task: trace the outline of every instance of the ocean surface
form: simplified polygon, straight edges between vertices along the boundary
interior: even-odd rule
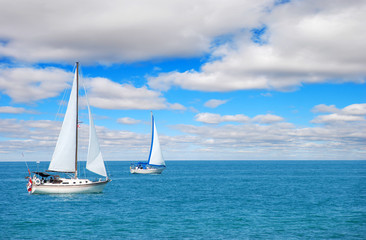
[[[133,175],[129,173],[129,162],[107,162],[107,167],[113,181],[109,183],[101,194],[58,195],[29,195],[26,190],[27,176],[28,172],[24,162],[16,163],[0,162],[0,239],[366,239],[366,161],[167,161],[167,168],[162,175]],[[39,171],[48,168],[48,163],[42,162],[38,165]],[[37,170],[37,163],[27,163],[32,171]]]

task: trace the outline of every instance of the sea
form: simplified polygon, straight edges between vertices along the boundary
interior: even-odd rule
[[[167,161],[167,169],[160,175],[134,175],[129,173],[129,162],[107,162],[107,168],[112,180],[101,194],[50,195],[29,195],[26,188],[28,171],[25,162],[0,162],[0,239],[366,239],[366,161]],[[27,162],[31,171],[47,169],[49,162]]]

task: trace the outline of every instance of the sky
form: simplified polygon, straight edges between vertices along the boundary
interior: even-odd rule
[[[256,0],[154,0],[108,0],[51,1],[0,0],[0,161],[50,161],[55,147],[72,82],[75,62],[79,62],[83,85],[87,91],[104,159],[108,161],[120,160],[129,161],[146,160],[149,152],[151,128],[151,110],[154,115],[164,157],[168,160],[365,160],[366,148],[366,17],[366,1],[360,0]],[[88,122],[83,99],[80,108],[80,160],[86,159]]]

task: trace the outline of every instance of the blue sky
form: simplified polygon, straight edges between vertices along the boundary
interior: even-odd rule
[[[63,96],[70,90],[75,61],[79,61],[83,78],[91,104],[102,152],[106,160],[143,160],[147,157],[150,144],[150,110],[154,113],[165,160],[278,160],[365,159],[366,147],[366,56],[366,32],[364,28],[366,5],[364,1],[275,1],[271,0],[249,1],[238,0],[216,1],[109,1],[107,5],[101,1],[47,1],[17,2],[5,0],[0,3],[0,161],[49,161],[53,152],[61,122]],[[87,126],[85,108],[81,105],[81,160],[85,149]]]

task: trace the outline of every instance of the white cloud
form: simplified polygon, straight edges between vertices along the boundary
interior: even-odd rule
[[[342,113],[352,115],[366,115],[366,103],[362,104],[353,104],[346,107],[342,109]]]
[[[186,110],[187,108],[181,104],[177,103],[172,104],[168,103],[167,106],[168,109],[177,110]]]
[[[127,1],[111,0],[107,3],[95,0],[87,0],[75,1],[67,0],[60,2],[56,1],[51,4],[45,4],[40,0],[29,2],[25,1],[20,4],[10,1],[0,1],[0,35],[4,41],[0,46],[0,55],[31,62],[48,62],[53,61],[70,63],[77,59],[84,63],[89,62],[109,63],[144,60],[159,57],[184,56],[196,56],[209,50],[213,38],[239,30],[243,28],[256,26],[264,13],[264,9],[273,5],[274,0],[260,0],[256,1],[244,0],[215,0],[173,1],[160,0],[152,1],[147,0]]]
[[[276,115],[271,114],[268,114],[264,115],[258,115],[253,118],[253,121],[256,122],[260,123],[269,124],[277,122],[280,122],[284,120],[285,119],[281,117]]]
[[[131,125],[140,123],[141,121],[142,120],[137,120],[132,118],[126,117],[122,118],[119,118],[117,121],[118,123]]]
[[[334,106],[336,105],[332,105],[328,106],[324,104],[320,104],[316,106],[315,106],[312,111],[316,113],[331,113],[340,111]]]
[[[11,97],[14,102],[27,103],[58,96],[65,88],[70,87],[69,83],[73,78],[73,73],[64,71],[64,70],[52,67],[40,69],[27,67],[23,68],[0,68],[0,91]],[[137,88],[130,84],[119,84],[105,78],[97,77],[95,78],[86,78],[85,81],[89,88],[88,96],[90,104],[96,107],[107,109],[162,109],[185,110],[184,106],[178,103],[168,103],[166,99],[158,91],[150,90],[145,86]],[[8,108],[3,107],[2,111],[16,111],[20,114],[20,111],[27,112],[23,109]]]
[[[30,121],[11,119],[0,119],[0,134],[2,138],[0,141],[0,153],[4,154],[0,160],[25,160],[20,157],[20,153],[24,152],[25,158],[30,161],[38,160],[45,161],[49,161],[52,155],[62,122],[58,122],[46,120]],[[120,157],[124,160],[146,157],[148,153],[150,137],[149,133],[145,134],[141,134],[125,131],[111,130],[104,127],[96,126],[97,133],[103,156],[107,160],[121,160]],[[88,126],[82,123],[79,132],[79,160],[86,160],[88,139]],[[19,155],[16,154],[18,151]]]
[[[220,100],[216,99],[212,99],[204,103],[204,106],[207,107],[211,108],[215,108],[221,105],[226,103],[227,102],[229,101],[227,100]]]
[[[330,82],[334,83],[347,82],[364,83],[366,72],[364,67],[366,63],[366,54],[361,49],[366,49],[366,32],[362,23],[366,21],[366,1],[341,2],[308,0],[310,1],[294,1],[279,5],[266,15],[262,20],[266,27],[266,32],[262,37],[265,43],[259,44],[252,41],[250,32],[246,31],[237,35],[231,43],[220,46],[213,50],[212,55],[217,58],[203,65],[199,71],[193,70],[178,72],[163,73],[157,76],[149,78],[149,85],[157,89],[166,90],[173,86],[178,86],[184,89],[206,91],[228,91],[252,89],[270,89],[285,91],[295,89],[305,83],[315,83]]]
[[[334,113],[334,114],[319,116],[315,118],[312,122],[315,123],[326,123],[341,122],[345,122],[360,121],[364,121],[365,119],[365,118],[361,116],[345,115]]]
[[[336,123],[349,122],[362,121],[366,121],[365,117],[366,115],[366,104],[354,104],[344,107],[346,108],[340,109],[337,108],[333,105],[329,106],[322,104],[314,107],[313,111],[316,112],[325,112],[330,113],[332,114],[318,116],[311,122],[316,123],[324,123],[329,124]]]
[[[206,113],[200,113],[195,116],[196,121],[211,124],[218,124],[224,122],[235,122],[248,123],[249,121],[266,124],[270,124],[283,121],[284,119],[281,117],[276,115],[270,114],[262,115],[258,115],[251,119],[248,117],[242,114],[232,115],[225,115],[221,116],[220,114]]]
[[[299,127],[291,123],[282,121],[264,125],[256,124],[254,120],[240,114],[223,116],[216,114],[204,114],[195,116],[206,122],[217,123],[228,121],[242,121],[246,123],[237,125],[229,124],[224,125],[210,124],[200,126],[188,125],[179,125],[171,126],[180,131],[180,135],[172,136],[159,135],[164,153],[167,160],[178,159],[278,159],[364,159],[366,151],[366,121],[344,121],[310,127]],[[13,154],[25,152],[25,157],[33,161],[36,157],[40,160],[49,160],[52,155],[61,124],[61,122],[45,120],[32,120],[0,119],[0,152],[4,160],[24,160]],[[150,132],[143,134],[126,131],[114,130],[103,127],[97,125],[97,132],[105,160],[131,160],[146,159],[150,143]],[[83,123],[80,130],[80,158],[85,160],[87,141],[88,127]],[[363,111],[358,111],[353,115],[347,115],[353,117],[363,117],[357,114]],[[349,109],[348,106],[339,110]],[[349,105],[357,108],[361,106]]]
[[[47,120],[32,121],[28,121],[12,119],[0,119],[0,134],[3,138],[0,142],[0,152],[8,153],[10,157],[14,157],[14,153],[23,151],[32,152],[53,151],[56,141],[58,135],[58,131],[61,125],[60,122],[54,122]],[[8,159],[4,158],[7,160],[12,160]]]
[[[26,103],[48,98],[57,96],[63,90],[69,86],[68,84],[73,78],[73,74],[60,69],[51,67],[40,69],[24,67],[25,68],[0,68],[0,91],[11,97],[14,102],[19,102]]]
[[[250,119],[246,116],[241,114],[233,115],[226,115],[222,116],[218,114],[208,113],[200,113],[195,116],[196,121],[197,121],[210,124],[216,124],[224,122],[246,122]]]
[[[145,86],[137,88],[130,84],[120,84],[112,81],[108,79],[98,77],[100,78],[91,78],[87,79],[88,91],[88,96],[90,104],[96,107],[106,109],[162,109],[185,110],[185,108],[183,105],[176,103],[168,103],[166,99],[162,97],[160,92],[150,90]]]
[[[16,107],[6,106],[1,106],[0,109],[0,113],[9,113],[18,114],[27,112],[28,111],[23,108]]]
[[[210,150],[210,154],[205,154],[201,153],[201,156],[206,156],[210,159],[295,159],[305,160],[308,159],[316,160],[323,159],[339,159],[343,160],[352,159],[364,159],[366,148],[364,143],[366,140],[366,122],[350,123],[345,123],[341,125],[326,125],[322,127],[304,128],[297,127],[291,123],[281,122],[270,125],[260,125],[251,123],[240,125],[224,125],[220,126],[214,125],[195,126],[189,125],[179,125],[175,127],[183,132],[196,137],[193,144],[199,149],[206,150]]]

